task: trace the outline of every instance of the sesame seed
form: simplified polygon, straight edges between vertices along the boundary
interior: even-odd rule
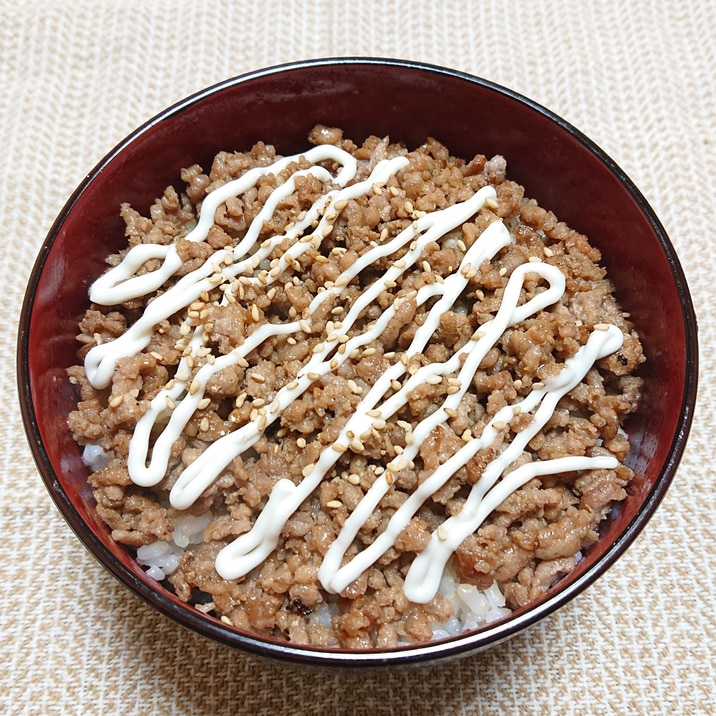
[[[339,364],[339,360],[335,357],[333,358],[332,358],[329,365],[331,370],[334,370]]]
[[[200,423],[199,429],[203,432],[207,432],[209,428],[209,421],[207,417],[203,417]]]
[[[403,269],[406,267],[406,263],[404,259],[400,259],[394,262],[394,266],[399,269]]]
[[[264,406],[266,401],[262,398],[257,398],[252,401],[252,403],[253,407],[258,408],[259,408]]]
[[[609,325],[605,323],[598,323],[594,325],[594,329],[598,331],[608,331],[609,329]]]
[[[302,474],[304,477],[308,477],[314,469],[316,464],[312,463],[308,463],[310,464],[305,465],[302,470]]]
[[[320,373],[313,372],[309,372],[307,375],[308,379],[312,381],[316,381],[320,379],[321,377]]]
[[[345,274],[340,274],[334,282],[334,286],[338,287],[342,287],[347,285],[350,281],[350,277]]]
[[[249,365],[248,361],[243,357],[239,357],[237,360],[237,364],[242,368],[244,369],[248,367]]]
[[[256,304],[252,304],[251,310],[251,314],[252,320],[257,323],[260,319],[259,309],[256,305]]]
[[[337,509],[343,506],[342,502],[338,500],[331,500],[326,503],[326,507],[330,509]]]
[[[544,388],[544,383],[539,381],[537,382],[532,383],[532,388],[535,389],[540,389]]]
[[[505,267],[501,267],[499,270],[499,274],[502,278],[503,277],[505,276],[507,272],[507,268]]]
[[[120,406],[123,401],[124,397],[121,393],[120,395],[113,396],[109,402],[109,407],[114,408],[116,408]]]
[[[451,408],[445,408],[444,411],[448,417],[453,419],[458,417],[458,415],[457,411]]]
[[[373,426],[376,430],[380,430],[384,429],[387,425],[386,421],[382,418],[378,418],[373,421]]]
[[[201,389],[201,385],[199,380],[196,377],[192,382],[190,386],[189,391],[190,395],[195,395]]]
[[[438,375],[430,375],[426,378],[426,382],[431,385],[437,385],[442,382],[442,376]]]
[[[347,451],[347,447],[341,444],[336,442],[337,443],[333,443],[331,447],[334,451],[339,453],[343,453]]]
[[[498,420],[493,422],[493,428],[498,431],[504,430],[506,427],[506,423]]]
[[[533,263],[537,263],[541,262],[540,258],[535,256],[530,256],[529,258],[529,262]]]
[[[473,437],[470,429],[468,428],[462,433],[461,438],[464,442],[469,442]]]
[[[349,483],[353,485],[357,485],[360,484],[360,478],[357,474],[351,473],[346,478]]]
[[[233,626],[233,623],[230,618],[225,615],[222,615],[220,619],[221,619],[222,622],[228,625]]]
[[[423,260],[425,261],[422,261],[421,266],[424,272],[428,273],[432,272],[432,268],[430,264],[427,260]]]
[[[353,438],[350,442],[350,447],[354,452],[359,453],[364,450],[364,446],[362,442],[359,438]]]
[[[298,323],[301,330],[306,333],[310,333],[311,329],[310,325],[308,321],[304,319],[300,319]]]
[[[463,252],[467,252],[467,247],[463,240],[462,239],[458,239],[457,244],[458,248]]]
[[[254,372],[254,373],[249,374],[249,378],[253,380],[258,383],[263,383],[265,382],[265,378],[262,374]]]
[[[211,401],[210,398],[202,398],[198,404],[197,407],[199,410],[203,410],[210,406]]]
[[[550,257],[554,256],[554,251],[550,248],[545,246],[543,249],[543,252],[545,256]]]
[[[438,539],[442,541],[446,541],[448,537],[448,534],[445,527],[441,524],[442,525],[439,525],[437,529],[437,533]]]
[[[166,405],[170,410],[172,410],[176,408],[176,404],[174,400],[168,395],[167,395],[165,399]]]
[[[363,356],[370,356],[375,354],[376,352],[376,348],[374,347],[369,347],[363,351]]]
[[[457,386],[449,386],[447,390],[448,395],[452,395],[457,393],[461,391],[461,388]]]
[[[155,351],[151,351],[150,354],[151,356],[155,358],[155,360],[160,361],[162,360],[162,355]]]
[[[523,382],[521,379],[517,379],[513,382],[513,386],[518,390],[522,388],[523,386]]]
[[[296,442],[297,447],[301,449],[305,448],[307,444],[307,443],[304,437],[299,437]]]
[[[395,380],[391,380],[391,387],[394,391],[398,391],[402,389],[402,385],[399,381]]]
[[[263,431],[265,428],[267,424],[267,418],[263,413],[259,418],[257,424],[259,431]]]
[[[277,292],[277,288],[276,287],[272,287],[267,293],[267,298],[268,296],[269,300],[273,300]]]
[[[324,343],[320,342],[319,343],[315,345],[312,352],[315,354],[321,353],[324,349],[325,348]]]
[[[381,417],[382,414],[380,410],[376,409],[372,409],[368,411],[367,411],[366,415],[373,418],[377,418]]]

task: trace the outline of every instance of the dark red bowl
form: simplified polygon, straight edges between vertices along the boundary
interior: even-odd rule
[[[493,83],[447,69],[403,61],[368,59],[336,59],[305,62],[262,70],[220,83],[171,107],[139,128],[106,156],[74,192],[49,232],[34,266],[23,305],[18,340],[18,382],[24,424],[39,471],[58,508],[83,543],[107,570],[153,607],[182,624],[223,643],[257,654],[299,663],[354,666],[428,662],[473,652],[502,641],[565,604],[606,571],[634,540],[662,500],[681,458],[691,423],[697,388],[697,326],[688,288],[674,249],[651,207],[621,169],[583,134],[543,107]],[[633,447],[629,463],[636,473],[627,498],[606,523],[602,535],[577,568],[538,601],[479,631],[441,642],[390,650],[340,651],[294,646],[244,633],[188,606],[146,576],[129,552],[115,542],[96,513],[81,455],[69,432],[65,419],[77,400],[64,370],[75,362],[77,323],[88,304],[88,286],[104,269],[103,259],[125,242],[118,206],[125,201],[144,212],[167,185],[178,183],[180,168],[196,163],[206,166],[219,150],[244,150],[260,139],[275,144],[281,154],[304,150],[308,131],[317,122],[339,126],[357,142],[370,134],[387,135],[414,148],[431,134],[460,156],[504,154],[511,178],[523,184],[530,195],[572,227],[588,235],[602,253],[622,307],[631,313],[647,354],[643,400],[627,426]]]

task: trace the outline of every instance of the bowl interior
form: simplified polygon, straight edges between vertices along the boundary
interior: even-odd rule
[[[171,595],[156,591],[156,586],[111,537],[95,513],[80,454],[67,429],[66,418],[76,399],[64,370],[75,362],[77,323],[87,305],[88,285],[104,269],[103,259],[125,243],[119,205],[126,201],[143,213],[169,183],[180,187],[179,170],[196,162],[206,168],[219,150],[244,150],[260,139],[275,144],[279,153],[292,153],[307,148],[306,134],[316,122],[343,127],[346,135],[358,142],[370,134],[389,135],[413,148],[431,134],[460,156],[503,154],[508,162],[508,176],[526,186],[527,194],[588,237],[600,249],[623,309],[631,313],[649,359],[641,371],[646,383],[641,406],[628,425],[633,447],[629,462],[637,474],[627,499],[605,527],[603,536],[578,568],[541,602],[515,614],[505,625],[492,626],[470,639],[402,653],[425,659],[491,643],[531,622],[577,593],[624,550],[660,502],[681,454],[691,418],[696,372],[696,330],[688,291],[673,250],[653,212],[622,172],[581,134],[535,104],[484,81],[440,69],[397,62],[349,60],[308,63],[260,72],[225,83],[186,100],[145,125],[104,159],[77,190],[50,231],[33,272],[21,320],[18,364],[23,412],[36,460],[47,486],[70,525],[106,567],[135,592],[175,618],[218,639],[264,653],[311,660],[341,660],[245,637],[182,605]],[[392,657],[368,652],[363,660],[373,662]]]

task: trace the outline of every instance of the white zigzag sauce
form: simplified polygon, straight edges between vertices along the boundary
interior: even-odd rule
[[[427,477],[399,508],[376,540],[346,563],[346,551],[392,485],[394,474],[413,465],[422,442],[458,408],[480,363],[506,330],[560,300],[565,290],[565,278],[556,267],[533,260],[513,270],[494,319],[486,323],[446,362],[426,364],[405,378],[410,358],[421,353],[440,324],[441,314],[452,309],[484,260],[490,260],[513,240],[505,225],[497,219],[471,244],[458,268],[443,280],[423,287],[410,297],[419,307],[436,298],[409,346],[370,387],[332,445],[324,449],[298,485],[286,478],[278,480],[251,530],[224,547],[216,559],[217,572],[226,579],[240,578],[262,563],[276,547],[287,520],[314,491],[346,450],[362,451],[362,442],[407,404],[409,393],[422,384],[439,382],[456,373],[457,378],[440,408],[413,427],[410,441],[377,478],[350,515],[322,561],[318,578],[327,591],[341,593],[390,548],[422,504],[482,449],[487,448],[516,413],[532,413],[532,420],[486,468],[459,514],[449,518],[432,534],[428,547],[416,556],[406,577],[405,592],[411,601],[425,603],[435,597],[448,557],[508,495],[535,476],[580,470],[617,467],[616,457],[572,457],[526,464],[502,476],[551,417],[560,398],[577,385],[596,360],[619,349],[623,333],[614,326],[599,325],[560,373],[519,401],[500,410],[482,431]],[[421,216],[396,236],[374,245],[315,297],[301,320],[261,325],[233,350],[205,362],[189,382],[193,360],[204,352],[203,325],[195,325],[173,380],[154,398],[137,424],[130,442],[128,470],[135,485],[154,486],[166,475],[172,446],[202,402],[209,379],[230,364],[246,367],[246,357],[271,336],[310,332],[311,315],[325,300],[340,306],[346,287],[364,270],[401,249],[404,253],[353,302],[340,324],[319,343],[294,380],[282,387],[256,418],[215,441],[183,471],[170,492],[170,503],[177,509],[188,509],[235,458],[251,448],[274,421],[319,378],[338,368],[357,349],[367,347],[381,335],[405,298],[399,296],[365,332],[348,335],[365,309],[422,259],[426,247],[462,225],[486,206],[495,206],[496,192],[487,185],[466,201]],[[155,326],[219,285],[267,285],[290,278],[288,271],[305,252],[318,250],[347,201],[367,194],[409,164],[405,156],[379,162],[367,179],[354,183],[358,163],[349,153],[328,144],[247,172],[210,193],[204,200],[197,225],[185,239],[204,242],[220,204],[252,188],[264,175],[277,174],[302,156],[313,166],[296,172],[275,189],[237,247],[215,251],[209,260],[152,300],[141,317],[116,340],[95,346],[86,356],[85,367],[89,381],[99,389],[110,384],[119,359],[141,352],[150,342]],[[175,247],[145,244],[132,248],[121,262],[93,283],[89,297],[97,304],[112,305],[153,293],[177,272],[182,263]],[[281,201],[295,191],[295,178],[307,174],[334,186],[281,235],[257,243],[260,231]],[[522,305],[518,305],[526,275],[535,273],[549,286]],[[268,272],[260,267],[279,245],[289,246]],[[140,275],[136,272],[150,259],[162,260],[159,269]],[[334,177],[320,163],[332,162],[340,167]]]

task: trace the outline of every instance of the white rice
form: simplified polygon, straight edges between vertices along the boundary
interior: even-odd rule
[[[452,572],[446,572],[441,582],[439,591],[452,602],[453,616],[445,622],[432,624],[433,640],[448,638],[480,627],[509,615],[512,611],[505,606],[505,599],[496,582],[488,590],[480,591],[473,585],[460,583]],[[160,541],[138,548],[137,559],[149,576],[161,582],[178,568],[180,558],[189,545],[202,544],[203,532],[214,517],[209,513],[200,517],[185,515],[174,519],[174,529],[171,542]],[[109,460],[108,454],[98,445],[88,445],[84,448],[83,460],[93,472],[106,466]],[[309,617],[313,623],[330,627],[332,618],[338,613],[337,603],[324,602]]]
[[[190,545],[201,544],[203,540],[203,532],[213,519],[212,514],[208,513],[200,517],[185,515],[174,519],[174,529],[171,542],[159,541],[137,548],[137,561],[143,566],[148,567],[147,574],[158,581],[162,581],[168,575],[174,572],[178,567],[180,559],[185,549]]]

